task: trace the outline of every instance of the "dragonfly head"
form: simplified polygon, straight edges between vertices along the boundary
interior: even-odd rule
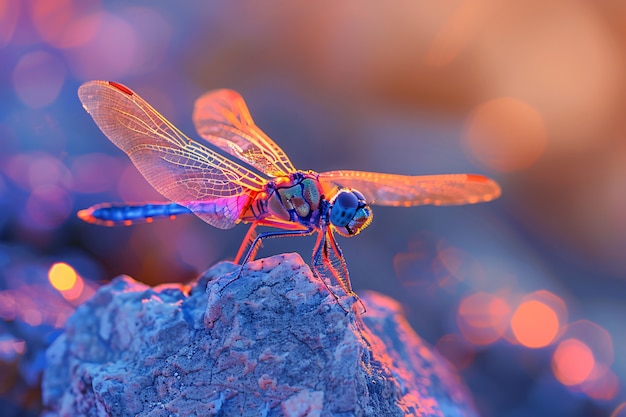
[[[340,189],[330,202],[329,213],[329,218],[330,222],[336,229],[339,234],[345,237],[350,237],[356,235],[363,229],[369,225],[372,220],[373,214],[364,197],[360,192],[352,189]]]

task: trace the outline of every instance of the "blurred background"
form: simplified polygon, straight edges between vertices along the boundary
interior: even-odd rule
[[[146,2],[79,0],[0,0],[0,407],[6,416],[35,416],[41,412],[39,385],[46,350],[76,306],[116,275],[127,274],[148,284],[188,281],[219,260],[232,259],[247,228],[219,231],[193,217],[123,228],[106,228],[82,223],[74,213],[100,201],[135,202],[162,200],[83,110],[75,92],[82,82],[94,79],[114,80],[130,86],[190,137],[197,137],[191,119],[194,100],[208,89],[229,87],[242,93],[257,124],[284,149],[298,168],[318,170],[355,169],[415,175],[472,172],[491,176],[501,183],[504,196],[493,203],[459,207],[375,208],[375,222],[356,239],[340,239],[356,291],[372,289],[400,300],[414,329],[452,363],[468,386],[482,417],[555,416],[626,416],[626,359],[618,354],[626,344],[626,71],[626,3],[620,0],[503,2],[498,0],[444,0],[436,2],[277,2]],[[309,260],[313,238],[268,241],[260,256],[295,250]]]

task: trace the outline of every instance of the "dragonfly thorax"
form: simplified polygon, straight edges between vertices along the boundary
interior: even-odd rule
[[[350,189],[340,189],[335,196],[331,199],[329,209],[329,220],[339,234],[345,237],[350,237],[356,235],[371,223],[373,217],[373,213],[362,194],[356,190]]]
[[[320,205],[323,198],[319,183],[315,175],[311,173],[297,171],[287,176],[277,177],[267,184],[266,189],[256,195],[241,220],[245,222],[261,222],[265,223],[276,222],[292,222],[301,224],[307,227],[318,223],[320,216]]]

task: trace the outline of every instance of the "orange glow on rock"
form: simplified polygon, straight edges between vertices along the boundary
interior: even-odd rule
[[[53,287],[59,291],[66,291],[74,287],[77,281],[77,275],[74,269],[70,265],[60,262],[62,263],[55,263],[50,269],[48,273],[48,277],[50,282]]]
[[[511,310],[507,301],[500,297],[484,292],[479,292],[466,297],[460,304],[457,317],[457,323],[462,334],[469,342],[479,345],[485,345],[493,343],[501,338],[507,326]]]
[[[503,97],[486,102],[476,108],[470,117],[465,129],[464,144],[469,153],[480,163],[490,169],[501,172],[511,172],[525,169],[533,165],[543,152],[547,142],[547,134],[543,119],[539,112],[528,104],[518,99],[510,97]]]
[[[511,327],[517,341],[524,346],[531,348],[539,348],[549,345],[555,338],[559,330],[559,320],[555,311],[545,304],[539,301],[533,300],[522,303],[516,310],[511,320]]]
[[[584,382],[590,375],[595,365],[595,361],[592,350],[584,343],[577,339],[571,338],[560,342],[553,355],[552,362],[552,367],[554,374],[559,381],[565,385],[569,386],[578,385]]]

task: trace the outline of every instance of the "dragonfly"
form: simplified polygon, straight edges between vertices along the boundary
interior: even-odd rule
[[[241,95],[230,89],[211,90],[195,101],[193,121],[198,134],[205,142],[190,139],[130,88],[114,81],[89,81],[80,86],[78,94],[84,108],[91,116],[104,135],[127,155],[149,184],[169,201],[163,202],[128,204],[101,203],[77,213],[83,221],[106,226],[127,225],[186,214],[193,214],[218,229],[229,229],[240,223],[251,224],[234,261],[242,270],[246,263],[254,259],[263,240],[276,237],[317,235],[311,262],[312,270],[347,313],[359,298],[352,288],[344,256],[335,238],[335,233],[344,237],[356,236],[371,223],[373,216],[371,205],[403,207],[423,205],[459,205],[491,201],[501,194],[500,186],[493,180],[479,174],[453,174],[412,176],[348,170],[321,172],[297,170],[284,151],[255,124]],[[256,230],[259,226],[273,228],[260,234]]]

